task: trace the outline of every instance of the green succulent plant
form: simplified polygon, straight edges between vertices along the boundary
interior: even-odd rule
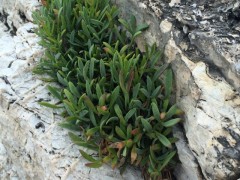
[[[47,50],[34,71],[39,74],[48,74],[50,78],[44,80],[57,82],[62,86],[58,88],[50,85],[48,88],[52,95],[60,101],[54,105],[47,102],[40,102],[40,104],[51,108],[62,108],[65,121],[59,125],[70,130],[69,135],[72,141],[78,145],[98,152],[98,158],[94,158],[81,149],[79,153],[91,163],[85,164],[93,169],[99,167],[104,163],[110,164],[112,168],[119,167],[122,171],[128,163],[141,167],[154,179],[161,176],[163,171],[169,164],[176,153],[173,145],[177,139],[172,136],[172,127],[182,120],[178,116],[181,112],[176,105],[171,106],[170,102],[173,80],[171,69],[161,61],[161,53],[154,44],[151,48],[146,45],[146,52],[140,52],[134,40],[149,26],[145,24],[137,25],[134,15],[127,21],[118,17],[119,13],[118,9],[107,0],[48,0],[40,10],[34,13],[34,22],[39,26],[36,32],[41,38],[40,44]]]

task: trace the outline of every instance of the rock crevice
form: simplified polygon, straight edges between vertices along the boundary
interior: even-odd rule
[[[177,99],[176,100],[181,108],[185,111],[185,121],[183,123],[187,140],[178,141],[177,145],[182,166],[178,166],[176,174],[179,179],[234,179],[239,178],[239,172],[240,162],[238,158],[239,152],[238,146],[239,142],[238,136],[240,133],[240,106],[239,87],[240,82],[239,65],[239,11],[240,5],[238,0],[205,1],[189,0],[174,0],[170,1],[158,0],[138,0],[133,3],[125,0],[113,1],[121,8],[123,16],[136,15],[139,23],[144,21],[150,24],[149,31],[142,37],[150,44],[155,41],[160,48],[164,48],[165,61],[170,62],[175,74]],[[185,153],[183,153],[183,148],[185,148]]]

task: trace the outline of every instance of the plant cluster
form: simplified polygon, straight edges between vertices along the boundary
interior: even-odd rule
[[[127,21],[118,17],[118,9],[107,0],[46,0],[45,5],[39,11],[34,13],[34,19],[38,27],[37,33],[41,38],[40,44],[46,49],[45,54],[33,72],[40,74],[47,74],[51,77],[50,81],[55,81],[60,84],[61,88],[50,86],[48,88],[52,95],[60,101],[54,105],[47,102],[39,102],[43,105],[53,108],[63,108],[65,120],[60,126],[72,130],[69,134],[72,141],[78,145],[98,152],[98,158],[94,158],[85,152],[80,150],[83,157],[90,161],[87,166],[94,168],[100,167],[104,163],[110,164],[112,168],[119,167],[122,171],[128,163],[142,167],[153,179],[159,177],[176,153],[172,144],[177,141],[171,134],[173,126],[181,120],[176,116],[181,112],[176,105],[171,106],[169,101],[172,88],[172,73],[167,64],[160,62],[161,54],[154,45],[146,48],[146,52],[140,52],[135,43],[135,39],[149,26],[145,24],[137,25],[134,15]],[[72,131],[81,131],[81,136],[76,133]],[[164,78],[158,78],[164,73]]]

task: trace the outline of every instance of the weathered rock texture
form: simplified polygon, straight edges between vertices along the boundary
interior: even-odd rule
[[[0,180],[15,179],[35,179],[33,180],[42,179],[50,180],[61,179],[100,179],[104,180],[109,179],[141,179],[141,175],[138,171],[128,168],[124,176],[121,176],[118,170],[113,170],[109,167],[105,166],[99,169],[90,169],[85,166],[86,161],[81,157],[77,147],[70,142],[66,131],[58,127],[57,123],[63,120],[49,109],[38,106],[38,101],[44,100],[47,101],[54,101],[51,97],[46,89],[47,84],[42,82],[39,77],[33,76],[31,71],[36,61],[38,61],[43,51],[37,44],[39,40],[37,36],[33,33],[35,27],[32,23],[31,12],[41,4],[36,0],[0,0]]]
[[[176,177],[183,180],[212,179],[220,180],[240,178],[240,60],[240,0],[170,0],[113,0],[121,9],[123,17],[134,14],[139,22],[146,22],[151,26],[143,37],[138,39],[140,49],[145,41],[151,44],[156,42],[160,49],[164,48],[165,60],[171,64],[175,74],[176,84],[176,99],[179,105],[185,112],[185,119],[183,126],[175,129],[175,136],[180,139],[177,143],[179,158],[181,162],[177,167],[175,173]],[[85,160],[80,157],[77,147],[71,144],[66,132],[56,125],[62,119],[50,110],[39,106],[37,102],[41,100],[54,101],[49,95],[46,89],[46,85],[31,73],[31,69],[41,55],[43,50],[37,44],[38,38],[33,32],[34,26],[31,22],[31,12],[40,5],[37,0],[0,0],[0,112],[0,179],[141,179],[139,172],[128,169],[123,178],[118,171],[114,171],[106,166],[96,170],[91,170],[84,167]]]
[[[177,129],[175,135],[181,139],[177,144],[179,156],[181,163],[176,169],[175,173],[178,179],[188,179],[192,180],[199,179],[232,179],[234,180],[240,178],[240,98],[239,94],[240,90],[240,38],[239,34],[240,28],[240,0],[173,0],[169,1],[165,0],[115,0],[114,3],[121,7],[122,15],[127,16],[134,14],[137,18],[139,23],[144,21],[150,24],[150,28],[142,38],[150,44],[156,42],[160,48],[164,48],[165,60],[171,64],[175,74],[176,86],[176,100],[181,108],[185,111],[185,119],[182,130]],[[140,47],[143,40],[139,40]]]

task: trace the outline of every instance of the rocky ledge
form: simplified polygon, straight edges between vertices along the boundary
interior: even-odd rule
[[[139,23],[144,21],[150,24],[150,28],[141,39],[138,40],[139,46],[145,41],[151,44],[155,41],[161,49],[164,49],[165,61],[170,62],[175,73],[176,87],[176,100],[181,108],[185,111],[185,120],[182,127],[176,128],[175,135],[181,139],[177,144],[179,158],[181,163],[177,166],[175,173],[178,179],[218,179],[235,179],[240,178],[240,98],[239,94],[240,90],[240,39],[239,35],[240,27],[240,0],[173,0],[169,1],[165,0],[115,0],[114,3],[121,7],[122,15],[127,16],[134,14],[137,18]]]

